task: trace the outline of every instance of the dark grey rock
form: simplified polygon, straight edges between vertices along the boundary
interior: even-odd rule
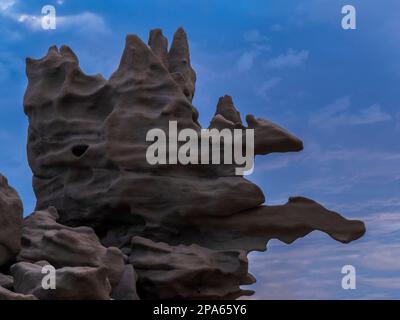
[[[7,264],[13,261],[20,250],[21,244],[21,238],[23,214],[23,208],[22,203],[17,193],[13,188],[9,186],[6,178],[0,174],[0,266]]]
[[[191,66],[188,41],[184,29],[178,29],[168,51],[167,42],[160,30],[153,30],[147,45],[135,35],[128,35],[119,66],[107,81],[101,75],[89,76],[80,69],[77,57],[69,47],[51,47],[46,56],[39,60],[27,59],[28,86],[24,98],[24,110],[29,119],[28,158],[33,174],[33,185],[37,199],[37,212],[25,224],[22,250],[18,260],[34,262],[42,258],[57,265],[57,269],[88,267],[98,270],[103,267],[117,298],[134,297],[132,276],[125,267],[123,257],[115,248],[106,248],[100,245],[95,233],[105,247],[117,247],[128,256],[130,263],[137,269],[139,296],[146,298],[222,298],[236,297],[247,293],[240,290],[240,285],[250,283],[252,278],[247,271],[247,253],[253,250],[265,250],[266,243],[273,237],[289,243],[315,230],[326,232],[333,238],[344,243],[357,239],[365,233],[363,222],[348,220],[309,199],[298,197],[290,198],[288,203],[280,206],[264,206],[265,198],[259,187],[233,172],[236,165],[150,165],[146,160],[146,151],[151,142],[146,142],[146,134],[151,129],[158,128],[168,132],[169,120],[177,121],[179,130],[189,128],[200,132],[197,109],[191,104],[195,90],[196,74]],[[215,115],[211,121],[210,128],[255,129],[255,154],[264,155],[276,152],[302,151],[303,142],[283,128],[267,120],[247,115],[245,125],[230,96],[224,96],[219,101]],[[58,209],[59,219],[53,213],[45,212],[50,205]]]

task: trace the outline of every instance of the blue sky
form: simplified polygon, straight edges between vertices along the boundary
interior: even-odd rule
[[[286,1],[280,0],[196,1],[192,0],[120,1],[65,0],[53,1],[0,0],[0,170],[19,192],[24,202],[26,215],[33,210],[35,201],[31,186],[31,173],[26,160],[26,143],[27,121],[23,113],[22,99],[26,84],[24,60],[26,56],[38,58],[44,55],[51,44],[67,44],[77,53],[82,67],[88,74],[101,73],[107,78],[118,65],[126,33],[136,33],[146,40],[149,29],[160,27],[170,39],[176,28],[183,25],[189,36],[193,64],[198,76],[197,89],[194,104],[200,110],[200,122],[206,127],[213,114],[219,96],[231,94],[243,117],[247,112],[269,119],[287,128],[305,142],[305,150],[297,154],[280,154],[256,159],[255,173],[249,178],[262,187],[268,203],[283,203],[290,195],[303,195],[314,199],[350,218],[359,218],[366,222],[367,232],[364,238],[348,245],[340,245],[317,231],[289,246],[276,240],[269,242],[267,253],[251,253],[249,270],[258,278],[255,298],[331,298],[335,299],[362,298],[400,298],[400,81],[400,2],[396,0],[310,0]],[[40,28],[41,7],[49,3],[56,7],[58,19],[57,29],[46,31]],[[341,7],[350,3],[357,8],[357,30],[342,30],[341,25]],[[357,290],[341,289],[341,267],[346,264],[355,265],[357,272]]]

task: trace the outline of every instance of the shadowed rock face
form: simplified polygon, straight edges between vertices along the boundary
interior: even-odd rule
[[[201,132],[197,110],[192,104],[195,89],[196,75],[190,64],[189,47],[185,32],[181,28],[176,32],[170,48],[160,29],[150,31],[148,46],[136,36],[128,35],[119,67],[108,80],[99,75],[88,76],[80,69],[77,57],[69,47],[51,47],[45,57],[39,60],[27,59],[26,71],[29,83],[24,98],[24,110],[29,119],[28,158],[34,175],[33,185],[37,200],[37,210],[42,212],[51,205],[58,210],[59,222],[55,223],[56,215],[46,214],[46,220],[55,231],[40,230],[40,223],[27,220],[25,228],[29,229],[23,239],[30,238],[30,245],[24,245],[19,258],[32,262],[52,259],[45,251],[57,247],[58,239],[64,239],[66,245],[75,238],[86,237],[89,229],[61,227],[61,223],[70,227],[83,226],[92,227],[105,247],[117,247],[126,255],[138,274],[138,293],[143,298],[166,298],[213,299],[234,298],[250,293],[240,289],[240,285],[253,283],[254,279],[248,273],[247,253],[253,250],[265,250],[266,244],[272,237],[290,243],[314,230],[321,230],[337,240],[346,243],[362,236],[365,230],[362,222],[348,220],[309,199],[299,197],[291,198],[287,204],[279,206],[264,206],[265,197],[258,187],[241,176],[234,175],[234,165],[150,165],[146,160],[146,151],[151,142],[145,142],[148,130],[158,128],[168,132],[169,121],[177,121],[179,130],[189,128]],[[219,99],[215,116],[211,119],[209,128],[228,129],[255,129],[255,154],[264,155],[274,152],[300,151],[304,148],[301,140],[272,122],[248,114],[245,126],[230,96],[225,96]],[[133,297],[137,294],[130,280],[136,272],[126,266],[119,270],[119,284],[116,279],[112,287]],[[36,266],[24,265],[14,270],[19,274]],[[27,295],[36,292],[33,286],[20,291]],[[98,297],[108,296],[108,289],[102,286]],[[99,247],[99,255],[104,257],[105,248]],[[69,255],[76,254],[71,246]],[[66,260],[59,267],[66,267]]]
[[[15,258],[19,251],[21,246],[21,233],[23,208],[22,203],[17,193],[13,188],[9,186],[6,178],[0,174],[0,267],[5,264],[12,262]]]

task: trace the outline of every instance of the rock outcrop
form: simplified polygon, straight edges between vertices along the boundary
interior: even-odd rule
[[[171,246],[165,243],[157,243],[143,237],[133,237],[131,243],[132,252],[130,256],[129,261],[135,268],[139,275],[138,285],[142,299],[225,299],[236,298],[242,295],[251,294],[252,292],[240,289],[239,285],[250,284],[255,282],[253,277],[248,274],[248,264],[246,252],[242,250],[213,250],[196,245],[187,246],[183,245]]]
[[[0,267],[6,264],[13,262],[21,247],[21,230],[23,218],[23,208],[22,203],[17,193],[13,188],[9,186],[6,178],[0,174]]]
[[[38,300],[38,298],[33,295],[29,294],[30,295],[19,294],[0,286],[0,301],[3,300],[23,300],[21,301],[28,300]]]
[[[35,263],[23,262],[16,263],[11,267],[11,271],[14,277],[14,291],[25,296],[33,296],[43,300],[110,300],[111,285],[108,279],[108,274],[106,268],[80,267],[64,267],[56,270],[55,285],[54,289],[44,288],[43,284],[44,274],[42,273],[43,267],[51,265],[46,261],[39,261]]]
[[[19,261],[29,262],[46,261],[55,268],[72,267],[86,267],[101,268],[105,270],[108,279],[113,287],[117,285],[120,281],[125,268],[124,256],[118,248],[112,247],[106,248],[102,246],[98,238],[92,229],[88,227],[79,227],[73,228],[64,226],[56,222],[58,215],[56,208],[50,207],[49,209],[35,212],[26,218],[24,223],[22,241],[22,247],[17,259]]]
[[[26,218],[19,231],[22,235],[20,241],[22,245],[16,258],[17,262],[10,267],[9,274],[0,274],[0,299],[21,300],[41,299],[46,300],[108,300],[112,299],[127,300],[138,299],[136,291],[136,283],[137,277],[132,265],[127,264],[128,258],[118,248],[112,247],[107,248],[102,245],[91,227],[67,227],[56,222],[59,216],[55,208],[51,207],[46,210],[36,211]],[[51,289],[43,288],[43,280],[50,268],[54,271],[56,287]]]
[[[16,262],[2,279],[1,297],[52,299],[211,299],[235,298],[252,293],[239,287],[256,281],[248,272],[247,254],[254,250],[264,251],[270,239],[275,238],[290,243],[314,230],[326,232],[335,240],[346,243],[361,237],[365,231],[364,223],[346,219],[312,200],[294,196],[284,205],[268,206],[260,188],[235,172],[236,163],[220,164],[150,164],[146,159],[146,151],[152,142],[145,140],[150,129],[160,129],[167,133],[171,121],[176,121],[178,133],[189,128],[199,133],[202,129],[198,121],[198,112],[192,103],[195,90],[196,74],[191,66],[188,41],[182,28],[177,30],[169,50],[167,40],[157,28],[151,31],[148,44],[133,35],[128,35],[119,67],[107,81],[100,75],[88,76],[80,69],[78,59],[69,47],[51,47],[44,58],[36,60],[28,58],[26,70],[29,83],[24,98],[24,110],[29,119],[28,158],[33,174],[33,185],[37,200],[36,212],[27,218],[21,231],[21,205],[14,191],[2,179],[0,189],[0,263]],[[223,96],[219,100],[215,114],[210,123],[209,129],[254,129],[254,154],[265,155],[275,152],[302,151],[303,142],[283,128],[269,121],[248,114],[244,123],[230,96]],[[42,269],[47,263],[55,267],[57,288],[53,290],[42,290]]]

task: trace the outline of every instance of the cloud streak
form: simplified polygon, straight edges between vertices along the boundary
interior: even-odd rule
[[[351,100],[349,96],[346,96],[335,101],[331,104],[314,113],[310,118],[310,124],[322,127],[331,127],[359,125],[365,125],[388,121],[392,119],[391,115],[383,111],[379,104],[374,104],[357,112],[353,112],[351,106]]]
[[[15,5],[16,1],[14,0],[0,0],[0,11],[3,12],[7,11],[7,10]]]
[[[258,30],[249,30],[244,33],[243,37],[246,43],[250,45],[250,48],[243,52],[238,59],[237,64],[237,68],[239,72],[247,72],[251,70],[255,63],[255,59],[263,53],[269,51],[270,47],[268,44],[269,39]]]
[[[292,67],[297,67],[303,65],[308,58],[309,56],[309,52],[305,50],[301,50],[297,52],[293,49],[289,49],[287,52],[269,60],[265,63],[266,67],[271,68],[278,69]]]
[[[56,19],[57,29],[66,30],[74,30],[79,31],[83,30],[91,32],[104,33],[110,33],[110,30],[107,26],[102,16],[89,11],[86,11],[71,15],[56,15]],[[38,31],[43,31],[42,26],[42,20],[45,15],[36,15],[23,12],[19,12],[16,8],[17,1],[13,0],[0,0],[0,14],[6,19],[8,19],[24,26],[31,31],[37,32]]]
[[[279,77],[274,77],[261,83],[260,87],[256,89],[256,94],[264,99],[264,100],[269,101],[270,99],[269,95],[272,89],[279,85],[279,83],[283,80]]]
[[[75,29],[77,31],[83,30],[95,32],[105,33],[109,33],[110,31],[102,17],[94,13],[90,12],[84,12],[77,14],[73,15],[61,16],[57,16],[56,19],[57,29],[66,30],[71,30]],[[23,14],[17,14],[13,16],[15,20],[24,25],[33,31],[41,31],[42,16]]]

